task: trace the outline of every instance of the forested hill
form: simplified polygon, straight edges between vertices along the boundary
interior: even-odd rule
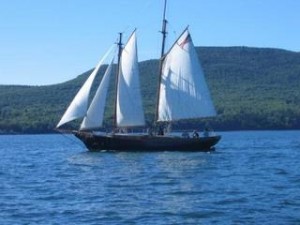
[[[218,114],[216,118],[208,122],[217,130],[269,129],[300,129],[300,53],[277,49],[240,47],[199,47],[197,49]],[[75,79],[61,84],[45,86],[20,86],[0,85],[0,133],[41,133],[52,132],[64,111],[90,72],[89,70]],[[140,68],[142,92],[147,121],[150,123],[153,118],[157,87],[158,60],[148,60],[140,63]],[[185,121],[179,124],[175,124],[175,127],[185,128],[191,125],[198,128],[207,121]],[[112,109],[111,104],[107,111],[107,118]],[[110,103],[113,98],[109,97]]]

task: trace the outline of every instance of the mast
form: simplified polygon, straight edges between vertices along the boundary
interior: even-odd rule
[[[121,56],[122,50],[122,34],[120,31],[119,36],[119,42],[117,43],[118,47],[118,66],[117,64],[119,70]]]
[[[115,94],[114,111],[114,128],[118,127],[117,126],[117,95],[118,86],[119,78],[120,65],[122,50],[122,34],[120,31],[119,36],[119,40],[117,44],[118,46],[118,57],[116,73],[115,86]]]
[[[126,43],[123,47],[122,52],[120,63],[119,78],[118,82],[116,119],[118,128],[145,126],[144,112],[142,102],[142,98],[140,88],[140,81],[138,64],[137,45],[136,30],[134,30]]]
[[[165,50],[165,45],[167,33],[167,27],[166,12],[167,0],[165,0],[164,3],[163,17],[162,24],[162,32],[161,30],[162,36],[162,43],[161,56],[159,64],[159,73],[158,84],[157,95],[156,108],[155,123],[158,119],[158,107],[160,95],[160,88],[161,78],[163,63],[164,54]]]
[[[165,47],[165,43],[167,34],[166,28],[167,24],[166,15],[166,10],[167,0],[165,0],[164,4],[163,19],[162,26],[162,30],[161,32],[163,37],[162,42],[161,57],[162,58],[164,54]]]

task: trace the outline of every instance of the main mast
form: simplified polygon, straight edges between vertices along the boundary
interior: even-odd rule
[[[157,95],[156,108],[155,123],[158,119],[158,109],[160,94],[160,88],[161,78],[163,66],[163,62],[165,50],[165,45],[167,33],[167,26],[166,13],[167,0],[165,0],[164,3],[163,17],[162,26],[162,31],[161,29],[162,37],[162,43],[161,56],[159,64],[159,71],[158,88]]]
[[[166,28],[167,24],[166,15],[166,8],[167,0],[165,0],[164,7],[163,15],[162,30],[161,32],[163,37],[162,42],[161,57],[162,58],[164,54],[165,48],[165,44],[167,33]]]

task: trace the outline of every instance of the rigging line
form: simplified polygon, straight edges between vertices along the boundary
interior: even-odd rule
[[[139,29],[149,29],[149,28],[153,23],[153,21],[149,18],[148,18],[149,16],[152,18],[150,12],[154,12],[156,11],[156,5],[155,1],[151,0],[147,0],[149,1],[143,1],[137,8],[136,6],[135,16],[133,17],[131,16],[129,20],[130,25],[131,27],[133,23],[135,25],[133,26]],[[136,18],[146,18],[142,20],[137,20]],[[158,0],[160,1],[162,0]],[[156,22],[158,22],[157,20]]]
[[[71,143],[74,144],[78,145],[78,146],[86,148],[82,143],[83,142],[81,142],[77,139],[72,138],[68,135],[67,134],[60,130],[55,130],[57,133],[61,135]],[[72,134],[71,132],[70,134]]]
[[[143,5],[144,7],[137,11],[137,17],[134,18],[139,18],[140,16],[145,15],[145,12],[148,12],[151,5],[152,7],[153,3],[153,0],[149,0],[145,3],[144,1]]]
[[[130,25],[129,25],[126,27],[125,27],[124,31],[127,31],[129,26],[130,26],[131,28],[132,24],[136,24],[138,22],[142,22],[135,19],[138,18],[142,17],[146,14],[149,13],[149,9],[153,4],[153,0],[149,0],[145,2],[140,1],[142,2],[141,3],[137,8],[135,4],[136,11],[135,9],[135,15],[133,18],[130,13],[128,16],[128,21]],[[124,5],[125,7],[132,8],[132,1],[127,1]],[[139,27],[141,26],[136,26]],[[122,33],[124,33],[123,31]]]

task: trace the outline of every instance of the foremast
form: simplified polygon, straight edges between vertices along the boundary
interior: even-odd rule
[[[137,47],[136,28],[130,36],[123,48],[122,41],[122,34],[120,34],[118,45],[119,49],[117,71],[116,83],[115,92],[115,121],[114,128],[118,128],[125,129],[132,127],[140,127],[145,125],[144,113],[143,109],[140,86],[138,62]]]
[[[119,39],[117,43],[116,43],[118,47],[118,52],[117,67],[116,71],[115,86],[115,92],[114,109],[114,119],[113,128],[116,129],[117,127],[117,98],[118,86],[120,70],[121,69],[120,66],[122,52],[123,48],[122,37],[123,33],[121,31],[119,34]]]

